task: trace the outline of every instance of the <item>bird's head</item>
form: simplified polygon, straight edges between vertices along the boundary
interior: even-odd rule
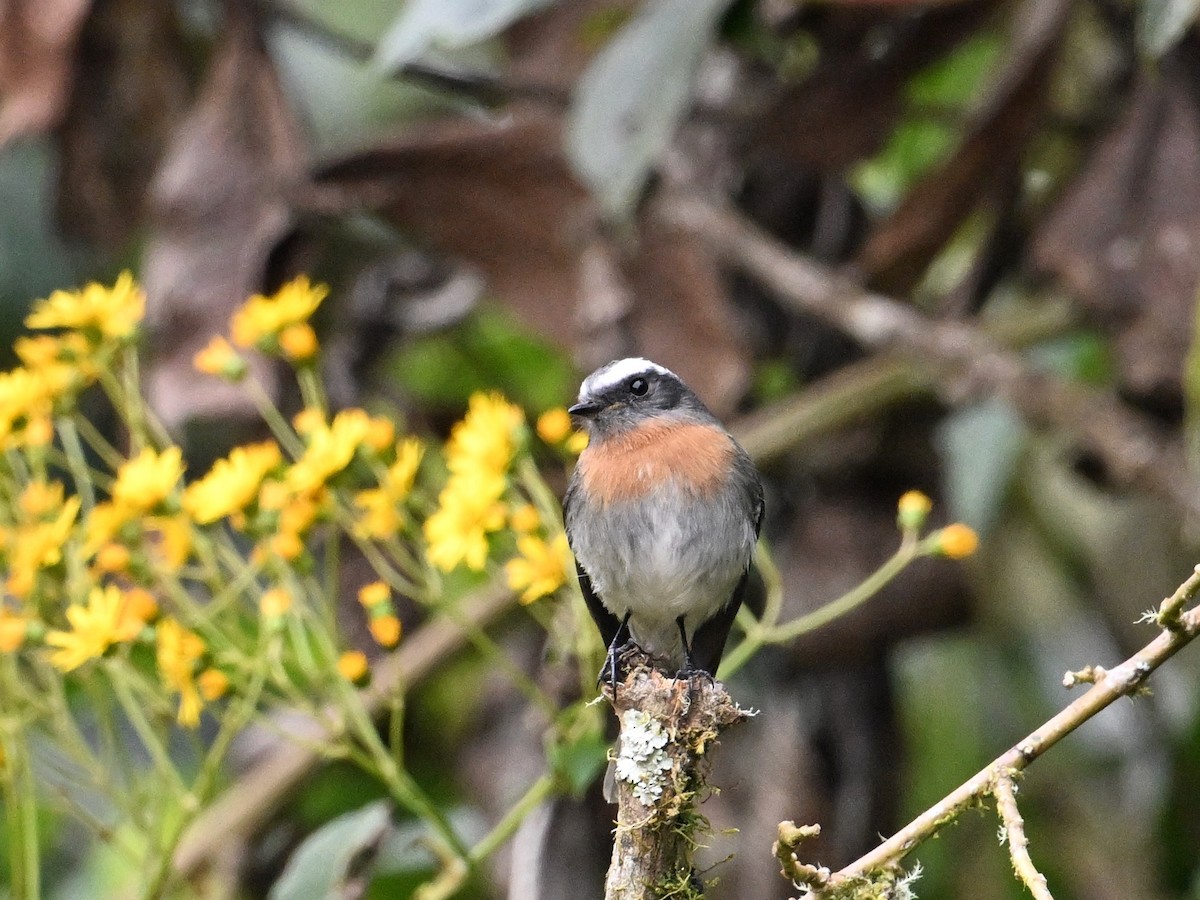
[[[655,417],[702,418],[711,420],[711,414],[695,394],[670,370],[644,358],[627,358],[608,363],[589,375],[582,383],[577,401],[568,411],[596,439],[634,428]]]

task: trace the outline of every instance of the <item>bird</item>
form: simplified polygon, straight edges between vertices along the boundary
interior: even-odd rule
[[[751,458],[690,388],[671,370],[641,357],[613,360],[585,378],[569,414],[588,434],[588,444],[579,457],[564,496],[564,522],[582,595],[608,650],[598,681],[608,680],[616,692],[618,658],[630,641],[684,679],[699,674],[715,677],[728,635],[743,598],[764,512],[764,488]]]

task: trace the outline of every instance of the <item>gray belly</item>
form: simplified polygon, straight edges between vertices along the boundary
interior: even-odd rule
[[[629,611],[633,637],[646,651],[675,658],[681,655],[675,619],[684,615],[688,635],[725,605],[750,561],[756,541],[750,513],[733,491],[699,502],[678,495],[652,504],[641,501],[610,504],[571,521],[572,545],[600,600],[620,620]]]

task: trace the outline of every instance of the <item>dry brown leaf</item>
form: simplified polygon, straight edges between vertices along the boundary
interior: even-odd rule
[[[230,313],[249,295],[269,288],[271,253],[293,230],[292,196],[305,175],[305,141],[289,107],[273,67],[250,20],[232,4],[227,30],[196,106],[175,134],[154,180],[152,202],[153,235],[144,258],[143,274],[148,296],[147,320],[155,335],[156,358],[149,373],[149,394],[152,404],[169,425],[176,426],[192,417],[214,417],[249,411],[249,402],[239,391],[213,378],[198,392],[191,357],[213,334],[227,332]],[[254,362],[269,386],[274,382],[261,359]]]
[[[570,173],[560,149],[560,121],[552,114],[523,110],[491,123],[462,119],[430,123],[394,141],[323,167],[316,177],[325,204],[370,206],[435,250],[465,260],[487,275],[490,296],[510,309],[526,326],[570,349],[583,369],[635,351],[674,365],[715,408],[728,412],[742,387],[748,370],[744,349],[727,309],[725,292],[713,260],[688,238],[645,231],[630,250],[619,249],[603,235],[591,199]]]
[[[59,135],[60,160],[57,199],[59,221],[64,232],[86,239],[89,243],[120,252],[143,224],[148,185],[173,130],[185,114],[190,98],[186,58],[175,5],[169,0],[107,0],[89,17],[79,42],[79,72]]]
[[[0,0],[0,147],[17,136],[42,133],[55,126],[61,118],[66,107],[74,69],[76,42],[84,20],[91,6],[89,0]]]
[[[1186,66],[1169,60],[1160,71],[1139,70],[1138,81],[1124,111],[1035,238],[1033,255],[1037,266],[1060,277],[1098,323],[1114,330],[1121,379],[1130,392],[1174,406],[1180,401],[1180,374],[1191,337],[1197,285],[1200,281],[1200,113],[1195,97],[1194,80]]]

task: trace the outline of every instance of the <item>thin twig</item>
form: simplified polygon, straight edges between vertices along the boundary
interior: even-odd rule
[[[1003,771],[997,773],[992,792],[996,799],[997,809],[1002,821],[1004,838],[1008,846],[1015,873],[1037,900],[1055,900],[1047,887],[1047,879],[1036,867],[1028,851],[1028,840],[1024,827],[1024,822],[1016,801],[1016,788],[1013,772]]]
[[[931,319],[905,303],[864,289],[853,280],[794,252],[735,211],[691,195],[663,196],[654,212],[659,221],[696,235],[718,254],[774,292],[790,308],[821,317],[872,350],[899,350],[912,358],[955,399],[981,395],[1000,395],[1029,421],[1063,428],[1105,463],[1114,480],[1140,486],[1191,514],[1200,514],[1200,487],[1185,467],[1181,450],[1161,444],[1152,421],[1108,392],[1093,389],[1030,367],[1019,355],[1005,348],[978,325],[957,321]]]
[[[1179,616],[1176,628],[1162,630],[1154,640],[1118,666],[1108,669],[1087,692],[882,843],[829,878],[829,888],[895,866],[905,856],[959,814],[992,792],[999,773],[1019,772],[1070,733],[1121,697],[1134,694],[1152,672],[1200,633],[1200,608],[1193,608]],[[1200,592],[1200,571],[1199,567],[1167,601],[1181,606],[1191,603]],[[806,896],[806,900],[817,900],[826,895],[823,888],[814,886]]]

